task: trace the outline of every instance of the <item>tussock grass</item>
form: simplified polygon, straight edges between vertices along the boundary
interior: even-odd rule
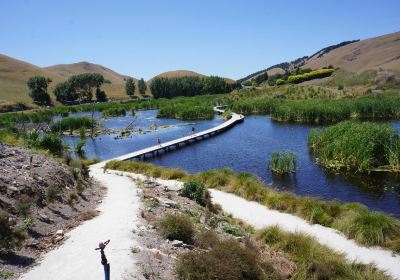
[[[281,230],[277,227],[269,227],[256,233],[258,240],[263,243],[276,250],[283,251],[291,260],[295,262],[297,266],[296,274],[290,279],[358,279],[362,280],[367,279],[391,279],[372,265],[364,265],[348,262],[344,256],[332,250],[325,246],[320,244],[314,239],[306,235],[298,233],[287,233]]]

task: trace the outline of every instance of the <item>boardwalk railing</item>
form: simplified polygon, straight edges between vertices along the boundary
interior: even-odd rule
[[[150,154],[154,156],[159,154],[161,151],[166,152],[170,150],[176,149],[180,147],[180,145],[188,144],[194,141],[196,141],[211,137],[224,131],[239,123],[244,121],[244,116],[240,114],[232,113],[231,118],[223,123],[215,127],[173,140],[146,148],[130,153],[108,160],[96,164],[92,167],[102,167],[109,161],[114,160],[118,160],[123,161],[136,158],[141,159],[146,157],[146,155]],[[224,106],[217,106],[213,108],[216,113],[221,114],[224,112]]]

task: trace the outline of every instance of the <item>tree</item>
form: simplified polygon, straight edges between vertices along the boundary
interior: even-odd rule
[[[29,89],[29,95],[33,100],[36,103],[42,106],[50,105],[51,104],[51,100],[49,95],[47,91],[48,85],[48,84],[52,82],[52,80],[43,76],[37,75],[34,76],[29,78],[28,82],[27,80],[27,85]]]
[[[57,100],[63,103],[67,101],[72,101],[79,100],[85,102],[90,102],[92,99],[94,89],[100,89],[101,85],[105,83],[109,83],[101,74],[95,73],[85,73],[72,76],[65,82],[57,84],[54,90]],[[100,92],[100,98],[103,97]]]
[[[96,100],[99,102],[106,102],[107,100],[107,96],[105,92],[99,88],[96,88]]]
[[[135,84],[133,78],[128,78],[125,85],[126,94],[132,98],[135,92]]]
[[[141,78],[138,82],[138,88],[141,95],[144,96],[145,94],[145,92],[147,88],[147,86],[143,78]]]

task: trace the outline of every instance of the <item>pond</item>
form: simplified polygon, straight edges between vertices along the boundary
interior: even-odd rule
[[[247,116],[244,122],[221,134],[155,158],[148,159],[154,164],[169,167],[177,167],[191,173],[213,169],[228,167],[239,172],[249,172],[254,174],[267,184],[273,185],[277,189],[325,199],[337,199],[343,201],[353,201],[362,203],[375,210],[380,210],[400,217],[400,179],[397,175],[379,174],[367,176],[358,174],[344,173],[337,174],[327,171],[316,163],[307,146],[308,133],[314,126],[294,124],[284,124],[275,122],[268,116]],[[171,140],[188,134],[193,125],[198,131],[212,127],[223,122],[218,118],[208,121],[201,121],[189,122],[172,119],[155,119],[156,111],[139,111],[134,125],[145,130],[153,124],[160,126],[170,126],[144,134],[134,135],[128,138],[114,139],[117,134],[103,135],[93,141],[89,140],[85,148],[87,157],[98,157],[104,160],[156,144],[156,136],[163,141]],[[274,175],[267,168],[269,158],[274,151],[292,151],[298,155],[298,170],[296,174],[282,176]],[[124,128],[133,120],[132,116],[115,118],[104,120],[104,126],[108,128]],[[70,144],[80,140],[75,137],[65,137],[65,141]],[[400,122],[391,122],[396,129],[400,129]]]

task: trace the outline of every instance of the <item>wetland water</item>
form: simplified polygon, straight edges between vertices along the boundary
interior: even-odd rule
[[[244,122],[223,133],[211,138],[155,158],[148,158],[149,162],[166,167],[177,167],[192,173],[212,169],[217,169],[228,167],[239,172],[249,172],[258,176],[267,184],[273,185],[277,189],[293,192],[300,195],[306,195],[328,199],[337,199],[343,201],[354,201],[362,203],[375,210],[380,210],[400,217],[400,177],[394,175],[378,174],[368,176],[356,174],[337,174],[327,171],[316,163],[307,146],[307,137],[310,129],[316,126],[277,123],[272,121],[269,116],[247,116]],[[208,121],[181,121],[173,119],[156,119],[156,110],[138,112],[135,123],[135,127],[147,131],[151,125],[157,125],[159,129],[145,134],[135,134],[130,137],[119,139],[114,139],[118,134],[100,135],[94,142],[88,138],[85,149],[87,157],[98,157],[103,160],[127,153],[156,144],[157,136],[164,142],[189,134],[192,126],[198,131],[210,128],[223,122],[218,118]],[[298,170],[296,174],[284,176],[274,176],[267,168],[268,161],[273,151],[292,151],[298,155]],[[111,129],[124,128],[134,119],[131,115],[124,117],[118,117],[104,120],[104,126]],[[79,137],[65,136],[65,142],[71,145],[79,141]],[[400,131],[400,122],[391,122],[394,127]]]

